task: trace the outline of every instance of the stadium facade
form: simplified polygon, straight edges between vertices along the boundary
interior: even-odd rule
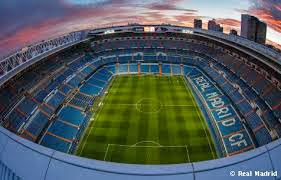
[[[88,31],[76,32],[27,47],[16,53],[0,61],[1,103],[0,110],[1,116],[0,139],[0,178],[5,179],[94,179],[109,179],[113,178],[122,179],[195,179],[223,179],[228,178],[238,179],[232,173],[256,171],[276,171],[281,172],[280,156],[281,148],[281,126],[280,122],[281,116],[281,76],[281,57],[279,53],[262,45],[234,35],[228,35],[218,32],[168,25],[133,25],[96,29]],[[177,73],[185,76],[192,86],[199,102],[203,104],[202,111],[206,111],[209,126],[213,134],[220,159],[208,161],[170,165],[136,165],[122,164],[86,159],[63,153],[74,153],[78,142],[88,122],[90,114],[78,112],[86,112],[88,107],[72,99],[82,99],[90,105],[94,99],[86,98],[102,93],[107,81],[115,73],[131,73]],[[50,126],[56,123],[49,124],[49,120],[59,118],[66,121],[62,112],[67,113],[71,107],[76,107],[77,117],[82,120],[67,122],[76,131],[68,130],[68,134],[57,135],[58,131]],[[73,71],[66,71],[60,76],[54,76],[52,82],[39,91],[46,83],[38,84],[39,80],[43,82],[49,71],[56,72],[61,70],[58,65],[64,63]],[[32,72],[45,72],[37,79],[32,76]],[[95,90],[88,91],[92,83],[99,83]],[[108,75],[99,68],[109,69],[112,75]],[[280,173],[275,177],[266,177],[270,179],[280,179]],[[77,90],[85,96],[77,97]],[[106,79],[95,81],[97,77]],[[89,54],[81,53],[81,49]],[[253,180],[258,176],[251,176]],[[64,126],[57,123],[60,128]],[[76,89],[74,94],[71,89]]]

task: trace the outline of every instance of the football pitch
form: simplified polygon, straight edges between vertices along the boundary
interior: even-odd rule
[[[172,164],[193,162],[217,158],[216,151],[206,123],[187,83],[182,76],[165,76],[147,75],[143,76],[131,75],[122,75],[114,77],[109,87],[104,96],[97,100],[93,107],[94,114],[89,125],[77,150],[77,155],[89,158],[114,162],[138,164]]]

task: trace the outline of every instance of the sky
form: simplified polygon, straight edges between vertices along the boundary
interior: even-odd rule
[[[167,23],[177,25],[193,27],[193,20],[198,18],[203,20],[203,27],[207,28],[207,21],[214,18],[224,27],[224,32],[228,33],[230,29],[235,29],[240,33],[240,22],[242,13],[247,13],[257,17],[268,24],[267,42],[273,44],[281,49],[281,0],[0,0],[0,57],[3,57],[18,49],[38,41],[51,38],[74,31],[85,29],[116,25],[122,25],[130,23],[153,24]]]

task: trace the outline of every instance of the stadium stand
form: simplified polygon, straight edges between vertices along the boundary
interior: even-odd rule
[[[132,38],[127,40],[123,38],[118,40],[104,41],[96,46],[92,45],[92,53],[76,50],[72,53],[61,54],[56,58],[52,57],[31,70],[27,70],[22,76],[1,87],[0,96],[0,112],[3,126],[27,139],[39,143],[44,146],[64,152],[74,153],[79,140],[87,126],[91,115],[89,109],[96,97],[102,94],[113,77],[120,74],[135,73],[152,73],[168,75],[184,75],[186,80],[192,85],[193,91],[207,112],[209,123],[214,131],[214,135],[219,143],[219,148],[223,147],[224,156],[230,156],[262,146],[271,142],[281,136],[281,106],[280,102],[281,96],[280,89],[270,76],[274,74],[257,62],[251,57],[243,56],[243,53],[235,55],[235,52],[228,52],[226,48],[222,47],[211,41],[207,43],[200,39],[191,39],[185,42],[178,39],[162,39],[142,39]],[[241,141],[236,141],[238,136]],[[46,73],[51,75],[46,77]]]

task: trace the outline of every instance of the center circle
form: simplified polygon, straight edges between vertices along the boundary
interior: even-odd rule
[[[137,110],[143,113],[157,113],[161,110],[162,106],[162,105],[158,100],[151,98],[144,98],[140,100],[139,100],[136,105]]]

